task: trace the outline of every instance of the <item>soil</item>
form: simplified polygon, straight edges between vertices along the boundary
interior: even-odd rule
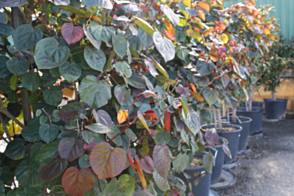
[[[294,133],[294,120],[282,120],[278,122],[263,122],[262,128],[263,136],[258,138],[250,138],[248,145],[250,148],[250,152],[245,156],[239,157],[239,164],[236,168],[232,170],[237,176],[236,184],[231,187],[217,192],[222,196],[293,196],[294,194]]]
[[[238,129],[234,127],[223,127],[221,131],[220,130],[216,130],[219,132],[224,131],[225,132],[234,131]],[[216,129],[214,128],[208,128],[206,129],[205,130],[211,131]]]
[[[191,164],[188,168],[197,167],[202,166],[204,163],[202,158],[194,158]]]

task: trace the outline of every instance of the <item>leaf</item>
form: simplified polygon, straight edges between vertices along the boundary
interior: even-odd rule
[[[155,44],[156,48],[160,53],[166,62],[174,59],[175,55],[175,48],[171,40],[168,39],[164,37],[162,37],[161,33],[157,32],[156,31],[153,35],[153,40]]]
[[[221,39],[225,45],[226,44],[227,44],[229,40],[228,35],[227,37],[227,33],[226,35],[225,33],[221,35]]]
[[[201,124],[200,121],[199,117],[196,111],[195,111],[190,107],[189,106],[189,111],[187,117],[184,117],[184,115],[183,115],[184,121],[187,126],[191,132],[195,135],[199,132]]]
[[[123,175],[118,178],[120,179],[113,178],[107,186],[103,193],[103,196],[132,196],[133,193],[135,189],[135,179],[131,176],[127,174],[123,174]]]
[[[25,158],[27,151],[27,146],[25,145],[25,141],[19,138],[17,138],[8,143],[8,144],[4,153],[7,157],[13,160],[19,160]]]
[[[170,132],[171,120],[170,115],[168,111],[165,111],[164,118],[164,126],[167,131]]]
[[[226,88],[230,81],[229,77],[227,73],[221,75],[221,80],[224,87],[225,88]]]
[[[92,108],[99,108],[107,104],[109,99],[112,98],[110,85],[106,82],[101,80],[98,81],[96,77],[91,75],[89,75],[83,79],[80,86],[80,95],[82,100],[86,103]]]
[[[131,86],[138,89],[142,89],[146,87],[145,79],[142,77],[143,76],[137,73],[132,73],[132,76],[130,78],[126,78],[127,83]]]
[[[132,71],[129,64],[127,62],[123,61],[122,62],[118,62],[115,64],[115,68],[116,70],[120,75],[121,76],[128,78],[130,78],[132,74]]]
[[[210,173],[212,173],[213,164],[214,160],[214,156],[213,156],[211,151],[209,151],[209,154],[205,154],[203,157],[204,165],[205,170]]]
[[[90,167],[90,164],[89,155],[85,154],[81,156],[78,161],[79,163],[80,168],[86,168]]]
[[[53,160],[53,162],[47,165],[41,166],[39,170],[38,178],[43,179],[41,180],[46,180],[48,181],[53,179],[57,177],[67,168],[67,164],[68,164],[66,160],[65,159],[57,158]]]
[[[209,75],[210,74],[214,71],[215,67],[214,63],[208,62],[202,59],[198,59],[197,63],[196,64],[196,68],[198,72],[199,72],[201,76]]]
[[[38,176],[38,171],[37,173],[38,167],[37,165],[37,167],[30,164],[30,162],[29,158],[27,158],[20,162],[15,170],[15,174],[16,180],[24,186],[31,187],[36,187],[42,185],[43,181],[37,178]]]
[[[8,36],[12,35],[14,31],[12,27],[10,25],[6,24],[0,23],[0,34],[5,35],[3,36]]]
[[[197,93],[196,93],[192,91],[190,91],[190,92],[194,98],[201,102],[205,101],[204,100],[202,96]]]
[[[59,142],[58,149],[60,157],[65,159],[70,162],[73,161],[83,155],[85,151],[83,148],[84,143],[82,140],[76,139],[72,137],[66,137],[68,138],[64,138]]]
[[[24,139],[29,142],[36,142],[38,141],[40,137],[39,136],[39,127],[40,125],[39,120],[38,118],[34,118],[30,120],[27,126],[23,129],[21,133]]]
[[[211,124],[213,119],[212,115],[210,111],[205,109],[202,109],[200,112],[200,116],[202,121],[207,124],[209,125]]]
[[[182,110],[184,113],[186,118],[188,115],[188,107],[187,98],[183,95],[181,95],[180,100],[180,101],[182,105],[183,110]]]
[[[96,49],[100,50],[101,42],[101,40],[97,40],[95,39],[90,31],[90,27],[89,27],[84,24],[83,26],[83,30],[85,35],[91,43]]]
[[[148,155],[146,156],[142,159],[140,161],[140,165],[143,170],[147,173],[152,174],[154,170],[155,167],[154,162],[150,156]]]
[[[142,141],[143,145],[142,143],[142,156],[146,156],[149,152],[150,150],[148,144],[148,137],[144,137],[144,139]]]
[[[165,130],[161,131],[157,131],[154,139],[155,143],[157,144],[161,143],[162,144],[171,142],[170,141],[171,137],[170,133]]]
[[[222,147],[226,155],[231,159],[232,159],[232,157],[230,149],[226,141],[224,139],[223,142]]]
[[[4,0],[2,1],[0,1],[0,7],[15,7],[22,6],[28,3],[27,0],[6,0],[6,1]]]
[[[152,26],[146,21],[144,19],[137,17],[136,16],[135,24],[136,24],[148,34],[152,36],[154,32],[154,30]],[[142,43],[144,43],[143,41]]]
[[[189,162],[189,157],[185,152],[184,154],[180,153],[175,157],[175,158],[172,163],[173,165],[173,169],[178,173],[180,173],[184,171],[184,169],[188,167],[190,160]]]
[[[154,196],[149,190],[145,188],[144,190],[136,189],[132,196]]]
[[[107,9],[112,10],[113,8],[112,2],[109,0],[83,0],[83,5],[87,6],[88,8],[95,7],[101,7]]]
[[[34,47],[39,40],[42,39],[43,35],[43,33],[41,29],[34,29],[32,25],[28,24],[24,24],[20,26],[14,31],[14,32],[12,36],[13,37],[14,45],[18,51],[28,49]]]
[[[210,12],[210,5],[208,3],[202,2],[198,2],[198,4],[197,5],[202,8],[206,10],[208,12]]]
[[[205,133],[205,138],[209,145],[210,143],[210,145],[214,144],[219,141],[219,135],[216,133],[211,132],[213,131],[206,130]]]
[[[155,169],[153,173],[153,177],[156,184],[160,190],[165,192],[166,191],[170,189],[170,184],[169,186],[168,181],[163,178],[162,177],[158,172],[156,169]]]
[[[68,47],[66,46],[59,46],[59,44],[57,40],[53,38],[46,38],[41,40],[40,40],[35,47],[34,56],[35,61],[39,69],[51,69],[59,66],[65,63],[70,55],[70,51]]]
[[[25,73],[21,76],[21,79],[20,77],[21,82],[25,88],[31,91],[33,91],[39,87],[40,85],[40,78],[39,74],[35,72],[33,73],[27,73],[29,72]]]
[[[30,65],[29,61],[25,58],[19,59],[15,57],[12,57],[12,59],[7,61],[6,64],[9,71],[15,75],[18,76],[22,74],[27,73],[25,72],[29,69]]]
[[[170,151],[168,147],[165,142],[165,144],[156,144],[156,146],[154,148],[153,155],[154,163],[156,170],[159,174],[164,180],[167,180],[168,173],[170,169],[171,159],[170,155]]]
[[[50,191],[49,196],[68,196],[68,194],[66,193],[61,185],[55,185]]]
[[[98,71],[103,72],[103,69],[106,63],[106,57],[103,51],[89,45],[85,47],[84,54],[85,59],[89,66],[93,69]]]
[[[211,59],[215,62],[219,60],[220,58],[220,54],[219,56],[218,49],[214,46],[210,49],[209,54]]]
[[[140,111],[137,112],[138,118],[142,124],[145,128],[146,129],[148,130],[149,134],[151,134],[151,132],[146,122],[144,117]]]
[[[80,66],[77,63],[73,62],[70,64],[68,61],[59,67],[59,71],[63,78],[69,82],[73,82],[79,79],[82,73]]]
[[[80,102],[69,102],[68,104],[64,106],[59,110],[58,115],[64,122],[72,122],[79,118],[79,116],[82,112],[86,111],[85,110],[88,106],[87,104]]]
[[[93,114],[95,119],[97,123],[100,123],[108,127],[111,127],[112,125],[112,120],[110,116],[106,111],[102,110],[98,110],[97,112],[93,111]]]
[[[122,33],[118,33],[120,34],[114,35],[112,37],[112,41],[115,53],[120,57],[123,58],[125,55],[127,51],[127,45],[128,43],[126,39]]]
[[[77,42],[82,39],[84,35],[83,30],[81,27],[77,26],[73,26],[73,24],[71,23],[65,23],[62,25],[61,32],[61,33],[63,37],[68,44],[72,44]]]
[[[143,188],[146,188],[147,184],[145,177],[141,168],[138,161],[140,161],[137,155],[135,155],[135,161],[134,159],[135,166],[141,182]]]
[[[139,39],[143,45],[147,46],[145,47],[150,47],[153,43],[153,37],[149,34],[146,33],[143,29],[139,27],[138,30],[138,35]]]
[[[114,94],[118,102],[121,106],[124,106],[130,98],[131,96],[131,91],[125,84],[121,86],[119,85],[117,85],[114,90]]]
[[[218,99],[219,95],[218,91],[210,88],[205,88],[203,91],[203,95],[205,99],[208,103],[210,106],[216,103]]]
[[[43,94],[44,98],[44,101],[48,104],[52,106],[57,106],[61,103],[63,95],[62,91],[61,91],[60,87],[56,86],[52,86],[54,87],[51,87],[51,89],[48,89],[44,90]]]
[[[93,140],[93,136],[91,132],[89,131],[82,131],[81,136],[82,134],[82,137],[86,143],[90,144]]]
[[[10,74],[9,70],[7,69],[7,65],[6,65],[9,59],[8,57],[4,56],[0,56],[0,78],[4,78]],[[8,86],[9,92],[10,90]],[[2,84],[1,86],[3,86]]]
[[[156,61],[155,60],[153,61],[159,71],[168,79],[169,79],[169,76],[165,69]]]
[[[91,21],[91,27],[90,25],[91,31],[95,39],[105,41],[103,42],[107,42],[111,41],[112,36],[115,34],[115,29],[112,27],[102,26],[99,22],[93,21]]]
[[[206,19],[205,14],[203,10],[199,9],[198,8],[199,15],[198,13],[198,17],[202,19],[204,22]]]
[[[192,17],[195,17],[199,15],[199,11],[197,9],[189,8],[191,7],[186,7],[185,9],[188,14]]]
[[[175,36],[175,32],[174,28],[171,23],[165,20],[163,22],[168,32],[172,34],[173,36],[173,41]]]
[[[87,193],[91,190],[94,185],[95,181],[95,176],[90,168],[83,168],[79,169],[75,167],[72,166],[67,169],[63,175],[62,180],[62,185],[66,193],[67,193],[73,196],[81,196]]]
[[[126,110],[120,110],[117,115],[117,119],[119,124],[121,124],[127,120],[128,118],[128,111]]]
[[[101,134],[105,134],[111,131],[112,130],[108,127],[102,124],[98,123],[93,123],[95,124],[91,124],[84,127],[94,132]]]
[[[91,152],[90,157],[90,163],[93,170],[98,177],[99,179],[108,178],[112,178],[118,175],[124,170],[126,163],[126,153],[123,149],[119,148],[112,148],[108,143],[104,142],[100,142],[95,146]]]
[[[179,17],[172,11],[174,10],[172,10],[168,7],[162,4],[161,3],[160,8],[164,14],[168,17],[174,26],[176,26],[180,21]]]
[[[39,163],[40,164],[48,164],[52,162],[53,157],[56,157],[58,154],[58,145],[59,141],[57,140],[55,140],[55,141],[47,145],[47,144],[42,145],[38,153],[35,157],[35,161]]]
[[[55,140],[58,135],[59,131],[58,125],[54,124],[50,125],[46,123],[45,123],[41,125],[39,129],[39,134],[42,140],[46,142],[48,144],[54,140]]]

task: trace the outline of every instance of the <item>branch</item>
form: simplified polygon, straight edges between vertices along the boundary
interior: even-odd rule
[[[113,140],[123,133],[134,123],[135,123],[138,118],[137,116],[131,123],[126,126],[128,127],[126,127],[118,134],[109,140],[109,142],[113,141]]]
[[[0,112],[1,112],[7,116],[7,117],[12,119],[14,121],[22,128],[26,127],[25,126],[11,114],[5,107],[2,99],[0,97]]]
[[[11,141],[11,137],[7,128],[5,122],[1,113],[0,114],[0,120],[2,124],[2,126],[7,136],[9,141]]]

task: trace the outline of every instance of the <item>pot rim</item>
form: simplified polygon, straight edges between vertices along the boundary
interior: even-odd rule
[[[227,144],[229,144],[229,142],[226,138],[222,137],[219,137],[219,139],[222,139],[221,144],[222,142],[222,144],[213,146],[204,146],[207,147],[213,147],[211,148],[217,147],[215,148],[219,147],[223,147],[221,146],[223,145],[223,141],[226,141]]]
[[[274,100],[270,99],[264,99],[264,102],[280,102],[285,103],[283,102],[288,102],[288,99],[278,99]]]
[[[241,112],[254,113],[259,113],[264,111],[264,108],[262,107],[253,107],[252,111],[246,111],[246,107],[238,107],[237,110],[237,112]]]
[[[237,128],[237,130],[226,132],[229,133],[237,133],[242,131],[242,127],[241,126],[236,124],[224,123],[222,121],[222,125],[225,125],[227,127],[233,127]],[[214,127],[215,124],[213,123],[209,125],[205,124],[201,126],[202,129],[206,129],[202,127],[209,126],[206,128]],[[223,131],[219,132],[217,133],[226,133]]]
[[[236,116],[243,122],[242,123],[242,124],[245,123],[243,124],[251,123],[252,122],[252,118],[244,116]],[[226,119],[227,121],[227,117],[222,117],[222,119]],[[243,121],[241,119],[242,118],[247,120]],[[225,122],[231,124],[230,120],[229,122]],[[231,115],[230,118],[232,117]]]

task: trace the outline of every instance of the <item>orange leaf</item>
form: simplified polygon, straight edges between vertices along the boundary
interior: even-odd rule
[[[190,92],[194,98],[201,102],[203,102],[204,101],[203,97],[195,92],[191,91]]]
[[[165,111],[164,120],[164,124],[165,128],[169,133],[170,131],[171,120],[170,115],[168,111]]]
[[[195,27],[194,30],[198,32],[200,35],[200,31],[201,31],[199,28]]]
[[[173,41],[175,40],[175,36],[170,32],[166,30],[164,30],[165,36],[169,39]]]
[[[134,162],[138,173],[143,187],[144,189],[147,185],[147,183],[142,170],[137,160],[135,159],[140,159],[136,156],[138,155],[136,155]]]
[[[268,36],[270,38],[268,39],[275,40],[274,34],[273,36],[272,34]]]
[[[91,190],[94,185],[95,181],[95,176],[91,169],[89,168],[83,168],[79,169],[73,166],[70,166],[65,172],[62,177],[62,185],[66,193],[73,196],[81,196],[85,194]]]
[[[210,57],[214,62],[218,61],[220,57],[218,51],[218,49],[217,48],[213,46],[210,50],[209,53]]]
[[[163,22],[166,27],[167,31],[168,31],[174,36],[175,36],[175,32],[174,28],[171,23],[165,20]]]
[[[208,12],[210,11],[210,5],[204,2],[200,2],[199,1],[198,6],[204,9]]]
[[[126,110],[120,110],[118,114],[117,115],[117,119],[119,124],[123,123],[124,122],[128,119],[128,111]]]
[[[129,150],[128,148],[127,153],[129,162],[131,166],[135,168],[134,162],[133,159],[131,152],[130,148]]]
[[[204,35],[206,37],[215,30],[214,29],[213,27],[210,27],[210,29],[206,31],[205,31],[201,34]]]
[[[144,112],[144,115],[148,121],[149,119],[152,123],[156,123],[158,119],[157,115],[153,110],[149,110]]]
[[[244,80],[242,80],[241,83],[242,87],[246,88],[246,84]]]
[[[203,10],[198,9],[199,15],[198,13],[198,17],[200,17],[204,22],[206,18],[205,19],[205,14]]]
[[[190,86],[195,93],[197,92],[197,90],[194,84],[192,83],[190,83]]]

